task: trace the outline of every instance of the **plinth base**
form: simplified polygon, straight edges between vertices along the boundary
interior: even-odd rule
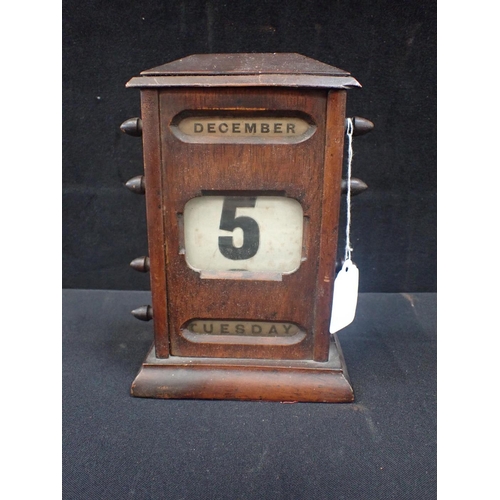
[[[175,399],[253,400],[291,402],[352,402],[354,398],[353,390],[349,380],[340,346],[336,335],[332,335],[328,362],[317,362],[309,360],[299,361],[220,358],[202,358],[170,357],[166,359],[156,358],[153,346],[131,388],[131,395],[137,397]]]

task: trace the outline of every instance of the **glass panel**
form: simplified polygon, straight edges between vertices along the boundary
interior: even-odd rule
[[[295,335],[301,331],[298,326],[292,323],[276,322],[249,321],[243,320],[193,320],[186,325],[186,329],[193,333],[204,335],[235,335],[258,336],[283,336],[283,337]]]
[[[295,117],[276,117],[250,118],[214,117],[188,117],[183,119],[178,126],[180,131],[185,134],[194,136],[235,137],[251,137],[256,136],[265,138],[272,137],[297,137],[303,135],[308,132],[311,126],[305,120]]]
[[[191,200],[186,204],[184,212],[184,232],[186,259],[189,266],[196,271],[236,271],[292,273],[299,268],[302,254],[303,210],[299,202],[290,198],[275,196],[260,196],[256,197],[242,196],[202,196]]]

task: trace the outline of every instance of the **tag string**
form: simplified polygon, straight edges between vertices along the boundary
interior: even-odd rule
[[[347,136],[348,144],[347,167],[347,196],[346,194],[347,206],[346,236],[345,247],[345,253],[344,260],[346,261],[351,259],[351,255],[352,249],[350,241],[351,210],[351,180],[352,158],[353,154],[352,141],[354,126],[352,118],[347,118]]]

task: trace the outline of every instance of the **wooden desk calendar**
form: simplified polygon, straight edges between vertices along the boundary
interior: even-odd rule
[[[131,388],[134,397],[330,402],[350,402],[354,397],[337,336],[329,331],[341,199],[346,89],[360,85],[348,72],[297,54],[206,54],[187,57],[143,72],[126,85],[141,88],[141,116],[122,123],[123,132],[143,136],[144,174],[128,181],[128,188],[146,195],[149,256],[133,260],[132,267],[151,273],[152,304],[132,311],[139,319],[154,319],[154,344]],[[355,133],[367,132],[373,125],[367,119],[354,119]],[[353,179],[353,187],[364,185]]]

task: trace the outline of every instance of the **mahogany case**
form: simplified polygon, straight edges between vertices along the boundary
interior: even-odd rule
[[[140,397],[345,402],[354,398],[337,337],[329,333],[341,195],[346,89],[360,85],[345,71],[296,54],[214,54],[191,56],[144,72],[126,85],[141,89],[141,120],[144,156],[144,173],[152,299],[150,314],[154,321],[154,345],[132,386],[132,395]],[[303,220],[300,266],[294,272],[193,269],[186,260],[185,229],[185,205],[192,199],[211,196],[252,200],[268,196],[292,198],[301,204]],[[192,135],[182,132],[182,123],[200,117]],[[294,335],[262,335],[263,325],[271,332],[294,330]],[[301,123],[308,131],[296,139],[292,123]],[[245,137],[237,133],[247,130]]]

